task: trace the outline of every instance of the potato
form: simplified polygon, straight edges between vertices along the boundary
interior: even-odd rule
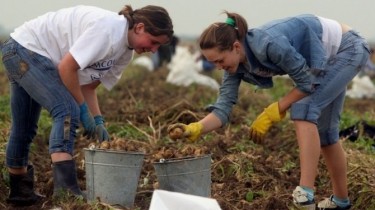
[[[100,149],[110,149],[110,145],[109,141],[103,141],[100,145]]]
[[[96,148],[97,147],[95,143],[93,142],[91,142],[88,146],[89,149],[92,150]]]
[[[118,140],[113,141],[111,145],[111,149],[119,151],[126,151],[127,149],[127,144],[125,140],[121,139],[116,139]]]
[[[183,129],[176,127],[178,128],[175,128],[169,132],[169,137],[174,140],[181,138],[183,134]]]

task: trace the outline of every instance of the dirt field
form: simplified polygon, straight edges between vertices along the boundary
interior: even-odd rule
[[[299,173],[298,150],[291,121],[284,120],[272,128],[271,132],[262,144],[256,144],[248,140],[247,132],[248,126],[263,107],[273,101],[270,95],[264,92],[256,92],[248,86],[241,86],[240,100],[233,112],[231,124],[201,138],[199,142],[192,144],[183,141],[175,142],[168,138],[166,130],[169,124],[177,122],[190,123],[206,115],[205,106],[214,102],[217,93],[204,87],[194,86],[187,88],[173,86],[165,83],[167,70],[163,69],[150,73],[140,68],[126,73],[120,83],[110,92],[103,90],[99,91],[101,108],[106,120],[106,124],[113,139],[125,139],[132,147],[128,150],[146,152],[133,210],[147,210],[150,204],[152,193],[157,185],[157,180],[152,163],[161,157],[168,158],[192,154],[196,151],[200,154],[212,153],[212,198],[217,199],[223,210],[272,209],[293,209],[291,193],[299,181]],[[348,156],[350,197],[354,205],[354,209],[375,209],[375,166],[374,151],[368,151],[352,142],[342,140]],[[36,187],[39,192],[47,196],[43,202],[37,205],[22,209],[50,209],[57,207],[64,209],[112,209],[110,205],[98,202],[90,204],[72,199],[61,201],[55,201],[51,199],[53,184],[48,147],[48,136],[37,135],[30,159],[36,168]],[[374,116],[375,111],[374,100],[348,100],[344,107],[359,116]],[[316,180],[316,199],[331,195],[330,181],[322,161],[319,168],[319,176]],[[83,148],[87,147],[90,142],[81,137],[77,139],[75,158],[79,166],[78,173],[81,188],[85,189],[85,172],[83,166]],[[4,167],[0,179],[0,209],[17,209],[6,204],[5,200],[8,190],[4,180],[6,174]],[[2,73],[1,78],[2,89],[1,94],[7,93],[6,80]],[[6,139],[9,129],[1,130],[2,139]],[[4,158],[4,150],[0,153]],[[1,148],[5,147],[4,141]]]

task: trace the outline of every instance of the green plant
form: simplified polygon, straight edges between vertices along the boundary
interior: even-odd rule
[[[284,161],[283,167],[282,165],[281,171],[285,173],[286,172],[290,171],[292,169],[296,168],[296,163],[294,161],[290,160],[289,160],[285,162]]]
[[[360,121],[361,118],[362,117],[350,110],[344,110],[344,111],[341,115],[340,128],[343,129],[344,129],[353,125],[359,121]]]
[[[9,176],[9,175],[7,167],[6,167],[2,165],[3,166],[0,166],[1,175],[4,182],[6,186],[9,186],[9,181],[10,183]]]
[[[48,141],[52,126],[53,122],[51,117],[48,111],[44,109],[42,109],[40,117],[38,123],[38,131],[37,136],[38,136],[44,140],[44,141]]]
[[[356,150],[365,151],[370,154],[375,154],[374,139],[373,139],[369,137],[360,136],[353,144],[352,147],[358,149]]]
[[[113,133],[115,133],[117,136],[125,138],[130,138],[140,140],[147,140],[147,139],[144,134],[132,126],[128,124],[123,124],[119,125],[113,124],[112,125],[108,127],[108,132]]]
[[[247,150],[248,149],[248,145],[243,144],[245,143],[239,142],[237,143],[233,146],[229,148],[228,147],[228,151],[233,152],[242,152]]]
[[[7,95],[4,95],[0,96],[0,123],[3,124],[9,124],[10,120],[10,115],[11,117],[10,110],[10,97],[7,93]]]
[[[253,201],[254,197],[254,192],[250,191],[248,191],[245,196],[246,201],[251,202]]]

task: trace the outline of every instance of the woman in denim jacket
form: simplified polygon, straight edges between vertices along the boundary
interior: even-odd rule
[[[294,122],[300,153],[301,176],[299,184],[292,193],[294,203],[299,207],[315,209],[314,192],[314,183],[321,151],[326,162],[333,186],[333,196],[318,203],[318,207],[324,209],[349,209],[351,205],[348,195],[346,174],[347,170],[344,150],[339,142],[339,121],[345,97],[346,86],[365,64],[369,55],[368,45],[365,40],[347,26],[336,21],[312,15],[301,15],[273,21],[260,27],[248,30],[247,22],[243,17],[235,13],[224,12],[227,16],[226,21],[212,24],[201,34],[199,42],[203,55],[220,69],[225,70],[219,97],[212,107],[212,112],[198,122],[191,123],[187,125],[179,123],[170,125],[168,129],[170,133],[176,128],[180,128],[184,131],[180,137],[185,137],[194,141],[202,134],[221,127],[227,123],[233,105],[237,102],[240,83],[244,81],[262,88],[269,88],[273,86],[272,77],[276,75],[287,75],[295,82],[295,87],[278,101],[271,104],[260,114],[250,127],[250,138],[255,141],[261,141],[273,123],[281,120],[289,108],[291,118]]]

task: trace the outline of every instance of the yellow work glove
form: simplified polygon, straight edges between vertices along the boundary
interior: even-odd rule
[[[264,110],[256,119],[251,125],[249,135],[250,135],[250,139],[256,142],[259,142],[264,139],[264,137],[267,132],[274,122],[278,122],[282,120],[285,116],[285,112],[280,114],[279,110],[279,106],[278,102],[274,102],[266,108]]]
[[[168,134],[170,138],[175,140],[176,139],[186,138],[190,140],[191,142],[195,142],[200,136],[202,132],[203,126],[200,122],[195,122],[187,125],[182,123],[178,123],[170,125],[168,128]]]

